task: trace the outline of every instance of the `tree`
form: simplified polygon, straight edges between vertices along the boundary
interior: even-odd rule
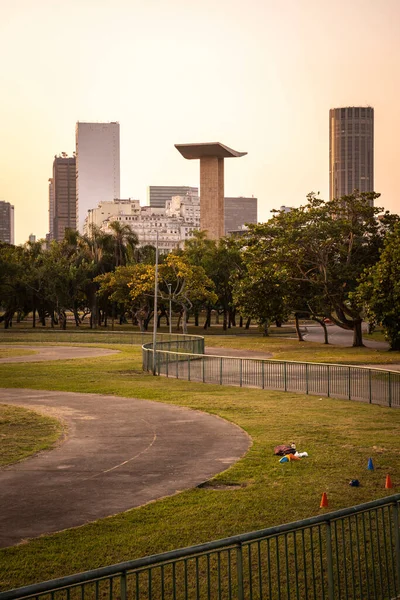
[[[203,267],[208,277],[213,281],[217,298],[215,308],[223,313],[223,329],[225,330],[233,324],[235,324],[235,315],[236,309],[233,297],[233,283],[236,275],[239,271],[241,267],[241,256],[240,247],[233,238],[222,238],[217,241],[208,239],[204,231],[194,232],[194,236],[189,240],[186,241],[183,254],[188,259],[191,264]],[[213,305],[208,302],[206,321],[204,327],[205,329],[211,325],[211,313]]]
[[[356,193],[326,203],[313,194],[309,194],[308,203],[287,213],[277,212],[271,220],[264,224],[251,226],[245,244],[254,251],[254,260],[260,261],[268,259],[270,263],[278,265],[280,270],[284,269],[288,280],[294,284],[308,284],[309,288],[318,299],[318,305],[327,311],[325,315],[340,327],[353,330],[353,346],[362,346],[362,336],[361,327],[363,316],[359,306],[350,293],[356,289],[360,275],[364,269],[373,266],[379,257],[379,250],[382,246],[386,233],[393,226],[393,217],[387,214],[378,221],[377,214],[383,209],[375,208],[371,204],[380,195],[373,193]]]
[[[114,248],[114,261],[115,267],[127,265],[127,258],[129,251],[132,256],[138,243],[138,236],[132,230],[128,224],[123,224],[118,221],[114,221],[109,224],[109,229]]]
[[[253,244],[245,245],[242,251],[242,267],[238,276],[233,278],[233,299],[241,314],[258,322],[263,328],[263,335],[269,335],[269,324],[271,320],[285,321],[289,315],[288,294],[290,285],[285,269],[271,260],[271,256],[267,253],[263,254],[259,252],[258,246]]]
[[[379,260],[374,266],[363,273],[358,287],[354,296],[364,307],[367,315],[383,325],[386,337],[389,342],[391,350],[400,350],[400,223],[396,223],[393,233],[388,234]]]
[[[173,303],[178,305],[182,312],[182,332],[187,334],[187,315],[192,306],[194,301],[198,300],[216,302],[216,296],[213,290],[214,286],[212,281],[208,278],[203,268],[199,266],[191,265],[183,255],[170,253],[166,258],[164,262],[159,265],[158,293],[161,300],[168,301],[169,297],[168,284],[171,284],[171,299]],[[130,295],[133,301],[143,298],[154,296],[155,276],[155,267],[151,265],[139,264],[136,268],[133,279],[128,284]]]
[[[151,301],[153,297],[154,287],[154,266],[145,264],[136,264],[132,265],[117,267],[114,271],[99,276],[95,278],[95,282],[99,285],[98,295],[118,304],[123,312],[129,312],[138,323],[141,331],[146,330],[146,324],[151,314]],[[131,293],[133,288],[135,293]]]

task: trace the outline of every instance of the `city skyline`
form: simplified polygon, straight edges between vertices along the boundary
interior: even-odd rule
[[[0,199],[15,205],[15,242],[24,243],[32,232],[40,239],[48,232],[48,180],[53,154],[64,151],[71,155],[75,148],[74,129],[76,121],[99,122],[119,121],[121,128],[121,196],[138,198],[145,204],[148,185],[199,185],[198,166],[182,159],[173,146],[177,143],[219,141],[248,152],[238,166],[226,161],[226,196],[254,196],[259,199],[258,219],[265,222],[271,215],[270,210],[281,205],[298,206],[305,203],[306,193],[319,191],[322,198],[329,200],[329,110],[335,107],[372,106],[375,113],[375,190],[383,195],[375,204],[397,213],[400,209],[400,183],[396,177],[397,140],[400,135],[400,117],[395,103],[400,94],[400,82],[395,75],[400,59],[398,32],[400,5],[396,0],[387,0],[379,5],[370,0],[336,1],[335,14],[344,17],[332,22],[331,4],[324,0],[289,0],[283,6],[268,0],[229,1],[193,3],[175,0],[165,3],[116,0],[112,5],[105,0],[71,0],[69,11],[49,0],[34,4],[23,0],[17,5],[6,4],[0,25],[0,46],[6,59],[0,68],[3,93],[0,99],[2,145],[1,150]],[[53,26],[62,16],[63,28]]]

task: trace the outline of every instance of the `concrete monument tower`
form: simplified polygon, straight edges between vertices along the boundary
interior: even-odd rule
[[[224,158],[239,157],[246,155],[246,152],[238,152],[218,142],[213,143],[185,144],[176,144],[175,146],[185,159],[200,159],[200,230],[206,230],[209,238],[214,239],[218,239],[225,235],[224,224]]]

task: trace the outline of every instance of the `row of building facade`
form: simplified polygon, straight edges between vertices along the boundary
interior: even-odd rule
[[[131,201],[120,200],[120,123],[78,123],[76,125],[76,150],[71,157],[64,153],[54,158],[52,176],[49,180],[49,239],[62,240],[66,228],[78,229],[82,232],[89,215],[93,216],[99,207],[115,202],[114,213],[105,218],[125,220],[144,239],[149,239],[149,223],[163,223],[162,228],[174,232],[180,227],[180,243],[195,229],[199,228],[197,217],[190,220],[189,213],[195,215],[199,193],[198,188],[186,186],[149,186],[147,205],[139,208],[138,200],[134,202],[137,219],[133,220],[133,214],[120,212],[126,209],[131,211]],[[330,199],[350,194],[356,189],[363,191],[374,191],[374,109],[370,107],[346,107],[331,109],[329,113],[329,195]],[[224,221],[225,234],[239,230],[247,223],[257,222],[257,198],[225,198]],[[14,206],[2,199],[0,203],[0,241],[14,244]],[[173,203],[180,202],[180,216],[172,209],[167,209],[167,203],[177,197],[181,198]],[[177,244],[177,234],[171,234],[171,243]],[[107,228],[107,223],[98,225]]]
[[[71,158],[64,153],[54,157],[52,176],[49,180],[49,239],[62,240],[66,229],[78,229],[88,235],[92,234],[90,225],[95,225],[104,231],[108,230],[111,222],[116,220],[129,225],[138,236],[140,245],[154,244],[158,230],[160,248],[166,250],[182,246],[185,240],[192,236],[194,230],[200,229],[200,212],[199,191],[197,187],[183,186],[149,186],[148,192],[147,206],[141,206],[138,200],[120,200],[120,170],[119,123],[82,123],[78,122],[76,126],[76,151]],[[246,223],[257,223],[257,198],[225,198],[225,234],[243,229]]]

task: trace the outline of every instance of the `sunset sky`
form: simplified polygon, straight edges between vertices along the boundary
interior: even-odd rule
[[[30,233],[42,238],[48,231],[48,185],[54,154],[75,151],[75,121],[119,121],[121,138],[121,197],[146,201],[148,185],[199,185],[198,161],[185,161],[174,147],[175,143],[219,141],[239,151],[248,151],[247,157],[225,161],[225,192],[227,196],[256,196],[259,200],[259,221],[268,220],[271,210],[281,205],[300,206],[310,190],[328,199],[328,164],[329,108],[342,106],[369,105],[375,108],[375,190],[383,195],[376,204],[394,212],[400,212],[399,142],[400,133],[400,0],[285,0],[101,0],[2,0],[0,23],[0,140],[0,199],[14,204],[16,243],[24,243]]]

